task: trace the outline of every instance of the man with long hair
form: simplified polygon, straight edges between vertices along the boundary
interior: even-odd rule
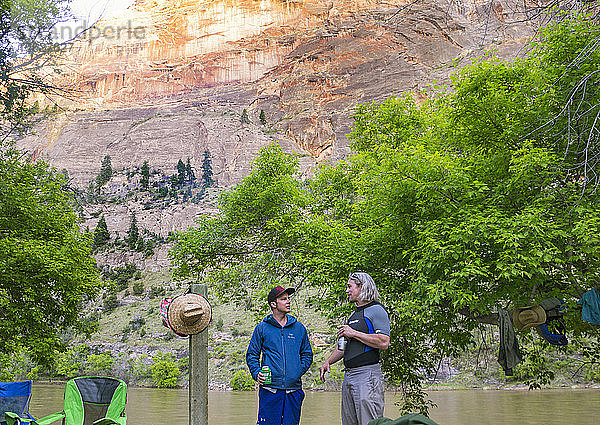
[[[342,396],[341,409],[342,425],[366,425],[373,419],[383,417],[384,407],[384,393],[385,387],[380,362],[379,350],[386,350],[390,343],[390,323],[388,313],[379,301],[379,295],[373,279],[368,273],[356,272],[351,274],[347,283],[346,292],[349,302],[355,303],[356,309],[350,316],[345,325],[340,327],[337,334],[338,338],[346,338],[347,342],[344,349],[336,348],[320,368],[320,376],[323,381],[325,373],[330,370],[330,365],[343,358],[345,370],[342,388]]]

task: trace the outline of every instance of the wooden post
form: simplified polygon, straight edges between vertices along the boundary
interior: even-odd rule
[[[208,328],[200,333],[189,337],[189,425],[208,425]],[[207,296],[207,286],[204,284],[192,284],[189,292]]]

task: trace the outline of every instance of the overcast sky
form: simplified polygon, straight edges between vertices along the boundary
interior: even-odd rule
[[[74,18],[67,22],[60,22],[53,30],[53,36],[56,41],[61,42],[70,40],[78,34],[80,34],[82,30],[91,26],[101,17],[106,17],[112,14],[118,13],[133,4],[134,0],[71,0],[70,5],[71,12]]]
[[[88,22],[97,20],[102,14],[106,15],[110,13],[118,12],[125,9],[133,3],[133,0],[71,0],[71,10],[76,17],[80,19],[86,19]]]

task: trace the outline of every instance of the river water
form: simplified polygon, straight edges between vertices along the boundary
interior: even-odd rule
[[[574,390],[576,389],[535,391],[519,390],[478,390],[432,391],[429,397],[439,406],[430,410],[430,417],[441,425],[526,424],[562,425],[567,424],[600,424],[600,389]],[[186,425],[188,421],[188,392],[184,389],[128,388],[127,416],[129,425]],[[256,392],[209,392],[209,424],[214,425],[255,425],[258,400]],[[301,425],[331,425],[340,424],[340,392],[307,392],[302,411]],[[29,411],[38,418],[62,410],[64,385],[35,384]],[[385,416],[391,418],[399,417],[398,409],[394,406],[395,394],[386,392],[386,403]]]

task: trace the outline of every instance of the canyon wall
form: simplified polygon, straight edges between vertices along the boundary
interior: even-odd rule
[[[67,168],[78,183],[91,179],[105,153],[116,157],[117,166],[131,166],[151,157],[159,167],[170,166],[180,158],[190,157],[196,166],[199,152],[208,148],[219,159],[222,172],[220,183],[228,185],[238,182],[258,147],[276,140],[311,158],[307,165],[345,157],[350,153],[346,136],[351,127],[351,114],[354,106],[407,92],[426,97],[429,83],[443,81],[463,65],[491,50],[507,60],[517,56],[539,23],[529,15],[533,7],[513,0],[388,0],[297,0],[138,0],[130,9],[98,23],[73,44],[65,59],[63,69],[55,82],[72,90],[68,100],[60,99],[67,111],[38,127],[35,136],[19,141],[23,147],[50,160],[59,168]],[[246,108],[253,123],[244,129],[239,118]],[[241,167],[242,173],[227,172],[233,161]],[[257,120],[262,109],[268,124],[262,127]]]
[[[74,43],[63,59],[62,72],[54,75],[54,83],[70,90],[68,97],[59,99],[62,110],[37,125],[33,134],[18,140],[18,146],[58,168],[68,170],[74,184],[84,189],[98,174],[103,156],[111,155],[113,170],[132,170],[148,161],[151,168],[173,174],[179,158],[198,169],[206,152],[210,153],[215,179],[221,190],[233,186],[249,173],[251,160],[261,148],[273,142],[298,155],[302,172],[309,174],[319,162],[335,162],[351,154],[346,136],[352,127],[351,113],[356,105],[410,92],[417,100],[427,97],[431,82],[444,82],[461,67],[492,51],[504,60],[518,57],[544,17],[538,10],[544,4],[502,0],[176,0],[138,0],[128,10],[99,22]],[[130,212],[138,210],[138,218],[161,235],[192,225],[194,219],[206,212],[195,207],[187,213],[167,209],[162,216],[152,215],[129,198],[125,208],[102,207],[111,231],[125,232]],[[98,220],[88,216],[86,224],[92,229]]]

